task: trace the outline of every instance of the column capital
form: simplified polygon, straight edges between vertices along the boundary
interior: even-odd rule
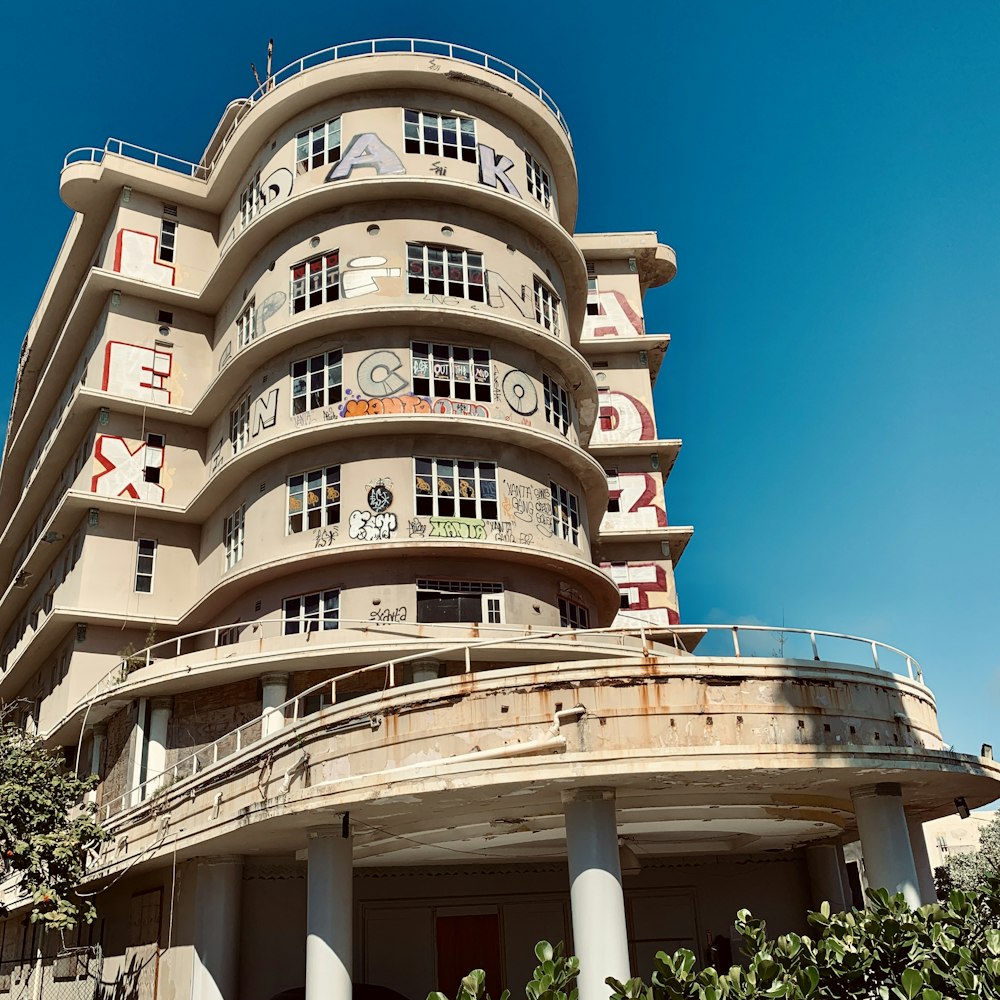
[[[309,840],[328,838],[335,838],[340,839],[345,838],[345,825],[344,821],[350,814],[346,812],[332,818],[334,822],[325,825],[307,828],[306,833]]]
[[[98,723],[92,726],[92,734],[95,739],[104,739],[107,735],[107,727],[106,723]]]
[[[862,799],[872,797],[902,797],[902,787],[900,783],[896,782],[885,782],[871,785],[854,787],[851,790],[851,796],[853,800]]]
[[[242,866],[244,862],[244,856],[236,854],[201,856],[196,859],[198,867],[205,867]]]
[[[260,675],[260,681],[263,686],[278,685],[287,685],[291,676],[288,672],[270,671]]]
[[[172,711],[173,705],[173,696],[157,696],[150,699],[150,707],[151,711]]]
[[[591,801],[609,801],[614,802],[616,797],[615,788],[602,788],[586,787],[563,790],[561,794],[561,799],[563,803]]]

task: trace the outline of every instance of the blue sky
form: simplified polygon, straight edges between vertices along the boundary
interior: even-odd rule
[[[1000,609],[998,491],[1000,280],[1000,4],[980,2],[686,2],[498,4],[396,2],[291,7],[259,2],[79,5],[59,1],[6,14],[4,127],[8,194],[0,220],[6,332],[0,355],[0,405],[8,409],[18,348],[70,218],[56,191],[64,153],[112,136],[197,160],[227,102],[252,91],[251,60],[262,66],[268,36],[276,37],[276,66],[333,43],[403,34],[458,41],[499,55],[534,76],[560,104],[573,129],[582,188],[579,230],[654,229],[678,251],[679,277],[647,298],[647,327],[674,335],[657,391],[661,435],[686,439],[667,489],[670,519],[698,530],[677,572],[684,620],[783,622],[870,636],[906,649],[921,661],[938,700],[944,737],[966,752],[1000,740]]]

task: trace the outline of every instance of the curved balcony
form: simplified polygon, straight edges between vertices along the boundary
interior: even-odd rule
[[[206,849],[245,852],[266,843],[269,849],[292,850],[319,810],[349,810],[362,826],[401,828],[401,813],[420,803],[422,849],[415,858],[393,837],[369,837],[360,844],[359,863],[392,864],[442,860],[442,851],[524,848],[523,833],[530,833],[530,850],[562,835],[561,791],[583,783],[617,788],[619,832],[655,849],[677,832],[686,852],[779,849],[850,832],[854,822],[850,788],[875,781],[900,782],[913,816],[941,815],[957,793],[978,804],[993,798],[1000,770],[992,761],[951,753],[940,742],[933,699],[924,685],[871,664],[897,655],[916,673],[919,668],[905,653],[871,640],[820,631],[722,626],[684,626],[647,632],[641,629],[495,636],[408,651],[405,641],[379,663],[342,672],[172,763],[144,783],[100,804],[100,814],[118,835],[127,832],[127,852],[109,846],[92,876],[104,876],[137,858],[177,849],[182,856]],[[853,649],[864,664],[746,654],[747,638],[766,634],[777,641]],[[148,662],[117,684],[106,680],[91,695],[84,711],[115,697],[134,697],[144,672],[162,669],[163,644],[135,656]],[[678,648],[707,634],[734,644],[730,656],[687,654]],[[232,646],[172,657],[175,679],[196,672],[191,656],[214,662]],[[248,657],[266,670],[278,648],[263,636]],[[754,835],[724,847],[736,816],[753,823]],[[442,667],[437,679],[414,677],[411,664],[433,657]],[[326,707],[315,711],[316,695],[323,695]]]

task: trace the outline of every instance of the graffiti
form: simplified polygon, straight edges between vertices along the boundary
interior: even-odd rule
[[[407,611],[406,607],[399,607],[394,609],[377,609],[370,612],[369,619],[370,621],[382,623],[395,623],[406,622],[407,618]]]
[[[337,419],[338,415],[337,411],[335,407],[326,407],[322,409],[322,415],[325,422],[329,422]]]
[[[405,174],[405,169],[397,154],[374,133],[360,133],[352,139],[343,156],[331,169],[325,179],[325,183],[349,177],[356,168],[373,168],[378,176]]]
[[[533,381],[525,372],[514,369],[507,372],[501,383],[501,390],[507,403],[514,412],[522,416],[529,416],[537,412],[538,406],[537,390]]]
[[[393,495],[386,483],[381,480],[369,486],[367,496],[367,503],[370,509],[376,513],[381,513],[388,509],[393,503]]]
[[[220,373],[229,362],[232,356],[232,345],[231,341],[226,343],[220,356],[217,369]]]
[[[293,187],[294,179],[292,172],[288,168],[281,167],[272,172],[260,185],[259,200],[265,206],[290,195]]]
[[[363,256],[351,259],[347,264],[348,269],[341,274],[341,293],[344,298],[358,297],[379,291],[379,286],[374,279],[378,277],[401,277],[401,269],[397,267],[386,267],[387,258],[380,256]]]
[[[622,293],[617,291],[591,293],[588,297],[588,313],[585,317],[582,332],[583,339],[589,337],[643,335],[644,331],[642,319],[635,311]],[[591,307],[596,307],[597,313],[591,313]]]
[[[170,404],[171,394],[164,386],[164,380],[170,376],[172,367],[172,353],[122,342],[111,341],[106,344],[102,389],[115,395],[157,403]]]
[[[373,541],[390,539],[397,527],[397,519],[395,513],[375,513],[368,511],[355,510],[351,512],[349,522],[349,536],[354,540]]]
[[[139,444],[134,453],[123,438],[115,436],[99,435],[95,443],[94,457],[103,466],[103,470],[92,477],[91,491],[98,495],[115,498],[125,496],[150,503],[163,503],[165,490],[158,482],[158,470],[163,469],[165,448],[145,443]],[[147,481],[147,470],[156,470],[156,481]]]
[[[619,391],[601,392],[599,394],[599,420],[593,436],[594,443],[618,442],[628,442],[655,439],[655,424],[648,408],[633,396]]]
[[[430,517],[431,528],[430,537],[470,539],[486,539],[485,521],[481,519],[474,519],[447,517]]]
[[[676,606],[676,597],[672,583],[664,566],[654,563],[601,563],[601,568],[607,571],[618,586],[621,593],[628,601],[628,613],[619,615],[615,621],[615,625],[627,625],[636,618],[654,624],[665,625],[678,624],[679,616]]]
[[[493,533],[493,541],[514,543],[515,539],[512,521],[505,521],[491,520],[486,523]]]
[[[521,195],[513,181],[508,175],[508,171],[514,166],[514,162],[506,155],[496,153],[493,148],[481,142],[478,146],[479,156],[479,183],[495,188],[500,185],[506,193],[516,196],[520,199]]]
[[[331,527],[317,529],[315,533],[315,540],[314,549],[321,549],[329,547],[337,540],[339,532],[339,527],[335,525]]]
[[[175,282],[175,268],[168,264],[161,263],[157,258],[158,236],[127,229],[120,229],[117,234],[113,269],[123,275],[166,287],[173,286]]]
[[[408,379],[398,373],[405,367],[398,356],[391,350],[380,350],[367,355],[358,365],[357,376],[359,389],[364,395],[374,397],[383,397],[395,395],[408,386]]]
[[[409,537],[423,537],[426,533],[426,525],[420,520],[416,518],[409,519],[408,525]]]
[[[505,300],[515,307],[522,317],[534,320],[534,303],[528,294],[527,287],[522,285],[519,292],[497,272],[492,270],[486,270],[486,281],[487,303],[492,309],[502,309],[505,305]]]
[[[435,161],[431,164],[431,168],[434,173],[439,176],[446,176],[448,168],[439,161]]]
[[[514,483],[505,480],[503,485],[507,493],[501,497],[501,512],[505,519],[516,520],[535,526],[544,537],[552,536],[552,523],[551,492],[548,487]]]
[[[264,429],[272,428],[277,420],[278,387],[274,387],[264,396],[257,397],[254,402],[251,417],[251,434],[255,437]]]
[[[520,533],[518,541],[520,545],[528,545],[532,544],[533,539],[533,535],[530,533]]]
[[[286,293],[282,291],[276,291],[265,297],[255,311],[256,336],[261,337],[267,332],[266,327],[267,320],[282,311],[287,299]]]
[[[658,478],[649,473],[621,473],[616,476],[609,476],[609,509],[602,522],[601,530],[653,529],[667,525],[662,488]]]
[[[485,418],[490,416],[488,408],[480,403],[462,400],[455,400],[447,398],[437,398],[431,407],[433,413],[457,416],[467,416]]]
[[[306,412],[293,415],[293,423],[296,428],[304,428],[312,423],[312,411],[306,411]]]
[[[368,415],[374,415],[408,413],[431,413],[430,401],[425,397],[408,395],[382,399],[371,399],[353,398],[346,401],[341,410],[341,415],[346,418]]]

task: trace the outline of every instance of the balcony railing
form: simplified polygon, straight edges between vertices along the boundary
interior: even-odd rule
[[[720,645],[723,652],[715,653],[698,648],[699,659],[714,656],[720,659],[809,661],[893,673],[885,664],[890,661],[905,667],[904,678],[923,684],[923,673],[918,663],[903,651],[878,641],[826,631],[746,625],[711,625],[667,626],[644,625],[639,627],[580,630],[562,629],[530,634],[515,628],[477,641],[469,639],[380,661],[324,680],[184,757],[123,794],[101,804],[99,815],[105,821],[143,803],[153,794],[214,767],[270,735],[264,720],[279,714],[282,721],[276,732],[295,725],[319,710],[369,694],[414,684],[413,666],[418,661],[463,660],[465,674],[494,668],[492,663],[477,662],[475,654],[495,646],[594,639],[622,654],[648,651],[647,639],[652,636],[673,646],[679,655],[688,655],[687,646]],[[227,630],[222,627],[173,638],[140,651],[127,659],[111,672],[92,691],[87,705],[121,683],[131,670],[149,666],[163,658],[153,652],[173,649],[180,656],[183,642],[214,636],[216,645]],[[820,656],[820,648],[857,653],[853,659],[829,659]],[[323,637],[335,638],[338,629],[305,633],[310,646]],[[284,625],[278,620],[232,625],[233,629]],[[371,625],[370,632],[398,632],[399,626]],[[360,724],[378,728],[373,715],[362,718]],[[804,656],[790,656],[791,646],[801,646]],[[559,670],[558,662],[548,666]],[[468,626],[453,626],[468,631]]]
[[[83,147],[71,151],[64,159],[63,169],[74,163],[87,162],[101,163],[106,153],[121,156],[198,179],[207,180],[240,123],[259,100],[278,87],[308,70],[328,63],[387,53],[402,53],[447,58],[471,64],[501,76],[540,99],[554,116],[572,145],[569,127],[557,104],[546,91],[529,76],[505,61],[477,49],[446,42],[417,38],[382,38],[341,44],[323,49],[301,58],[276,71],[267,81],[251,94],[237,114],[210,164],[198,164],[109,137],[103,148]]]

